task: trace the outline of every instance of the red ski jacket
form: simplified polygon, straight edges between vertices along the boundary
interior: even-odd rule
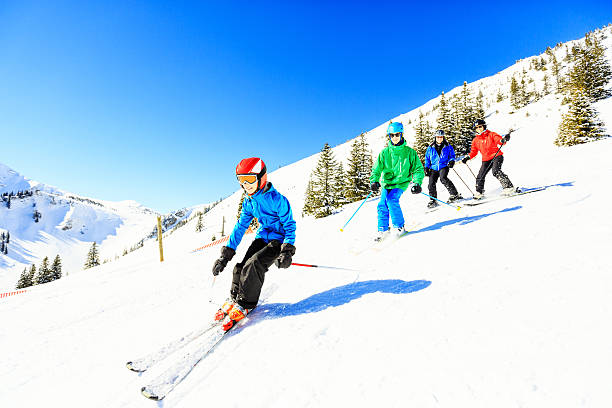
[[[504,155],[501,150],[497,153],[498,150],[502,144],[502,137],[498,134],[489,130],[486,130],[475,137],[472,142],[472,146],[469,155],[470,159],[472,159],[480,152],[482,156],[482,161],[489,161],[495,156],[496,152],[498,157]]]

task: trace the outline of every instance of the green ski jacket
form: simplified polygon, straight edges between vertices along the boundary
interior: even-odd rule
[[[424,171],[423,166],[415,150],[406,145],[405,140],[401,145],[395,146],[390,143],[380,153],[373,168],[370,180],[371,183],[380,181],[383,188],[388,189],[392,189],[399,188],[405,191],[410,182],[421,185],[424,177]]]

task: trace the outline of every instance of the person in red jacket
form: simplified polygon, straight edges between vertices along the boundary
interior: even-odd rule
[[[476,191],[474,198],[479,199],[483,198],[485,179],[488,172],[492,170],[492,174],[499,180],[504,190],[502,194],[513,194],[516,190],[508,177],[501,169],[504,158],[500,147],[510,140],[510,133],[503,137],[496,133],[486,129],[486,122],[480,119],[475,122],[475,126],[476,135],[473,140],[470,153],[461,160],[466,164],[468,160],[472,159],[480,152],[482,156],[482,164],[479,172],[476,178]]]

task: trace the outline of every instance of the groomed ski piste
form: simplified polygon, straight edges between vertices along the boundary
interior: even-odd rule
[[[368,201],[342,233],[340,229],[360,203],[321,220],[298,218],[295,262],[351,268],[359,271],[296,267],[269,270],[265,285],[277,285],[273,293],[250,317],[247,323],[229,334],[158,406],[168,407],[239,406],[265,407],[360,406],[604,407],[612,405],[612,328],[612,279],[609,256],[612,221],[609,215],[612,139],[564,149],[552,146],[553,123],[522,127],[507,146],[504,168],[515,184],[528,187],[545,186],[546,190],[456,211],[448,207],[426,215],[426,196],[406,194],[401,198],[407,223],[421,222],[417,229],[378,251],[366,249],[356,256],[350,250],[369,247],[376,225],[376,200]],[[124,364],[206,324],[228,291],[233,261],[212,286],[211,265],[219,253],[218,246],[191,253],[201,243],[191,227],[166,238],[165,261],[160,264],[154,244],[90,273],[76,274],[0,301],[0,347],[2,351],[0,407],[150,407],[157,404],[142,397],[140,389],[177,360],[170,357],[141,375],[128,371]],[[612,99],[597,104],[603,119],[612,120]],[[486,183],[487,193],[498,194],[500,185],[491,176]],[[282,192],[283,176],[274,172],[268,177]],[[235,259],[241,258],[252,237],[246,235]]]
[[[164,263],[159,262],[156,241],[120,259],[0,300],[0,407],[245,407],[612,407],[612,305],[611,218],[612,138],[564,149],[553,146],[560,117],[558,98],[551,95],[513,114],[492,112],[487,119],[490,129],[499,133],[515,128],[511,141],[504,148],[504,170],[515,185],[528,188],[545,187],[542,191],[456,210],[445,206],[427,214],[427,196],[405,193],[401,200],[409,234],[374,246],[377,199],[368,200],[341,233],[341,229],[360,204],[356,202],[323,219],[302,218],[303,187],[317,160],[311,157],[270,173],[267,179],[292,202],[297,225],[295,262],[348,269],[292,267],[283,271],[272,267],[266,276],[265,299],[242,326],[235,328],[159,403],[145,399],[139,391],[198,345],[197,340],[140,374],[127,370],[126,364],[208,324],[228,292],[233,264],[241,259],[253,237],[246,234],[235,258],[213,283],[211,268],[220,251],[219,245],[193,252],[211,241],[189,224],[164,238]],[[239,195],[235,194],[204,216],[207,227],[224,214],[233,223]],[[595,104],[604,123],[612,124],[612,97]],[[485,185],[487,195],[494,198],[502,189],[490,174]],[[454,167],[473,190],[474,180],[462,163]],[[450,177],[465,198],[471,194],[452,171]],[[381,149],[382,139],[370,138],[373,149]],[[439,198],[447,199],[447,191],[438,184]],[[468,162],[476,173],[479,158]],[[265,160],[265,151],[255,153]]]

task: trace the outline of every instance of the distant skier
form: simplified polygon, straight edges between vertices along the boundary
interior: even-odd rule
[[[476,192],[473,197],[476,199],[482,199],[484,195],[484,191],[485,177],[491,169],[493,174],[499,180],[503,188],[503,194],[509,195],[517,191],[506,174],[502,172],[501,167],[504,159],[501,147],[510,140],[510,133],[503,137],[496,133],[486,129],[486,124],[484,120],[480,119],[475,122],[475,126],[476,135],[472,142],[471,152],[462,159],[462,163],[467,163],[468,160],[472,159],[480,152],[482,156],[482,164],[476,179]]]
[[[212,271],[216,277],[233,257],[236,249],[254,217],[258,220],[260,226],[252,243],[247,250],[243,260],[235,265],[229,297],[215,315],[215,320],[223,320],[223,329],[227,331],[237,322],[242,319],[257,305],[267,270],[274,263],[280,268],[289,268],[296,250],[294,245],[296,226],[289,201],[267,181],[266,167],[262,159],[253,157],[244,159],[236,166],[236,175],[239,183],[247,195],[243,203],[240,217],[230,236],[228,244],[221,249],[221,257],[215,261]]]
[[[384,239],[389,233],[389,215],[398,237],[405,231],[405,222],[399,202],[400,197],[412,182],[411,192],[418,195],[422,190],[421,186],[424,176],[423,166],[416,152],[406,144],[403,134],[403,125],[398,122],[391,122],[387,130],[388,144],[380,153],[373,168],[370,180],[372,192],[377,193],[381,186],[380,180],[382,175],[382,185],[383,189],[378,206],[378,230],[377,241]]]
[[[427,148],[425,156],[425,176],[429,177],[428,189],[430,196],[437,198],[436,184],[439,179],[449,192],[450,196],[448,200],[450,202],[463,198],[458,192],[452,181],[448,177],[449,170],[455,165],[455,153],[454,148],[447,141],[443,130],[437,130],[434,134],[434,142]],[[433,208],[439,205],[435,199],[431,199],[427,207]]]

